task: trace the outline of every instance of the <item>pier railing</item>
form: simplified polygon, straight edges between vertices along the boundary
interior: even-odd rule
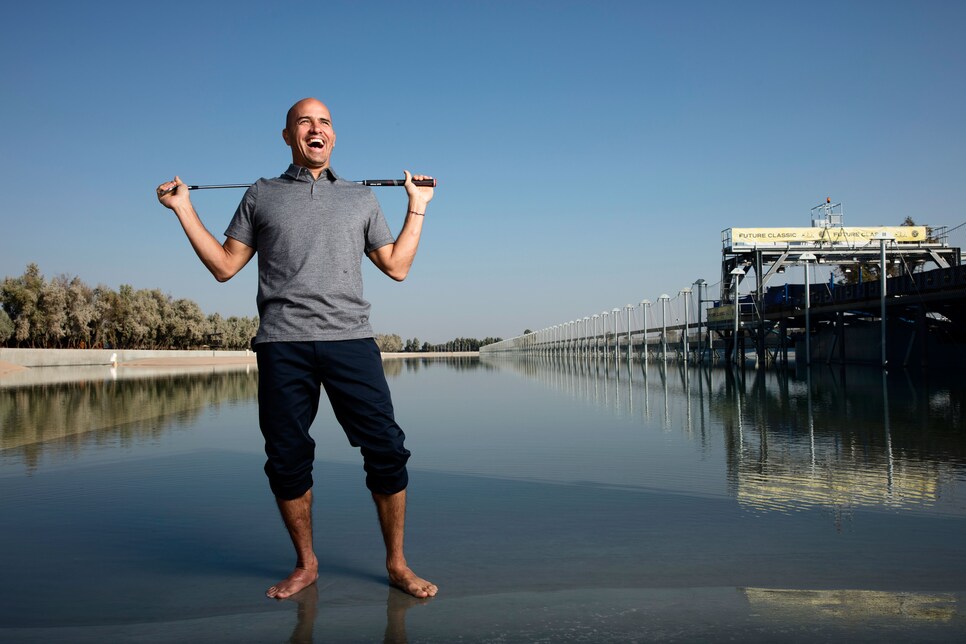
[[[739,296],[737,310],[734,303],[706,299],[703,280],[679,291],[675,298],[663,293],[654,303],[647,300],[575,319],[480,348],[481,354],[517,353],[596,358],[619,358],[708,361],[726,360],[746,364],[749,349],[754,362],[760,365],[772,362],[789,363],[789,352],[808,366],[815,360],[826,362],[913,365],[925,366],[944,363],[966,355],[963,328],[966,305],[966,266],[957,265],[855,284],[841,284],[787,285],[767,289],[760,297],[754,292]],[[877,343],[868,336],[872,323],[881,329]]]
[[[618,357],[647,359],[653,356],[672,360],[688,358],[715,360],[721,346],[714,346],[705,321],[707,305],[713,301],[705,298],[709,286],[702,279],[681,290],[675,297],[663,293],[653,302],[645,298],[636,305],[628,304],[598,313],[591,314],[480,348],[481,354],[493,354],[509,352],[539,353],[591,357]]]

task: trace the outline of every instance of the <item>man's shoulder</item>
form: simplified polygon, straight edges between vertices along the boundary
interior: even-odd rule
[[[252,187],[260,186],[285,187],[308,187],[311,183],[294,176],[288,171],[280,175],[272,177],[263,177],[257,180]],[[329,185],[334,188],[358,194],[375,195],[370,187],[354,181],[345,179],[330,171],[329,178]]]

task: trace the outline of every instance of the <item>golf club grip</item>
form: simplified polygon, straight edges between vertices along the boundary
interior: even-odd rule
[[[221,185],[187,185],[188,190],[213,189],[236,188],[249,188],[253,184],[225,184]]]
[[[367,186],[405,186],[405,180],[394,179],[369,179],[357,182]],[[413,180],[413,185],[424,187],[436,187],[436,179],[426,179],[424,180]]]

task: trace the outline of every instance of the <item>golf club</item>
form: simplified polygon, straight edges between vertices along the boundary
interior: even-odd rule
[[[353,182],[367,186],[380,187],[397,187],[405,185],[405,179],[366,179]],[[188,190],[217,189],[240,188],[248,188],[253,184],[219,184],[217,185],[187,185]],[[436,179],[426,179],[424,180],[413,180],[413,184],[417,186],[428,187],[436,187]],[[162,196],[171,192],[177,188],[173,187],[163,192]]]

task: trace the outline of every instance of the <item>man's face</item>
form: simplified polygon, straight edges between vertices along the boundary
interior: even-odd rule
[[[293,163],[311,170],[320,171],[328,167],[331,152],[336,140],[336,134],[332,126],[330,113],[324,104],[315,99],[304,99],[292,107],[286,127],[282,132],[283,138],[292,151]]]

